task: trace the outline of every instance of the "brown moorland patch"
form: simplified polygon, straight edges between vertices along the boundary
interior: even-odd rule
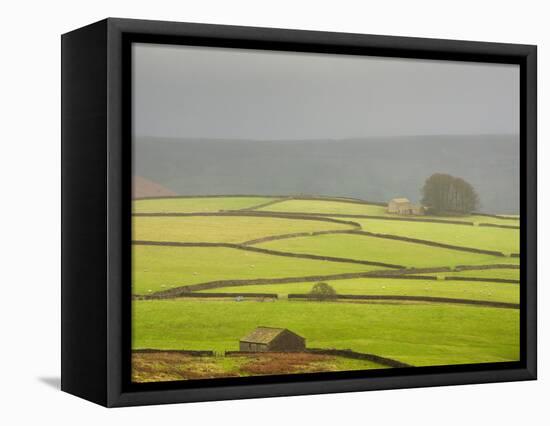
[[[132,380],[136,382],[147,382],[164,381],[187,380],[238,376],[238,374],[229,371],[222,365],[218,362],[216,357],[209,357],[195,356],[174,352],[156,352],[154,353],[134,353],[132,356]]]
[[[270,375],[298,373],[306,373],[338,370],[335,361],[335,357],[331,356],[303,353],[268,353],[249,357],[249,361],[241,366],[241,371],[246,374],[255,375]]]
[[[352,366],[349,360],[332,355],[305,353],[233,353],[227,356],[195,356],[179,352],[165,352],[134,352],[132,356],[132,381],[137,382],[152,382],[186,380],[207,379],[225,377],[237,377],[261,375],[272,375],[334,371],[341,371],[351,369],[369,369],[373,366],[356,360]]]
[[[156,182],[154,182],[146,178],[139,176],[134,176],[133,178],[132,195],[134,199],[138,198],[149,197],[159,197],[174,196],[178,194],[171,190]]]

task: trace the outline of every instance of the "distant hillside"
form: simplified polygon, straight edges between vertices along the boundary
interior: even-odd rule
[[[132,185],[133,198],[152,197],[170,196],[177,195],[177,193],[163,186],[148,179],[144,178],[140,176],[134,176]]]
[[[285,194],[300,194],[348,196],[375,201],[384,201],[397,196],[403,196],[418,202],[423,181],[434,172],[442,172],[462,177],[472,183],[480,195],[482,212],[517,214],[519,210],[519,138],[513,135],[475,135],[471,136],[421,136],[361,139],[278,141],[232,140],[214,140],[141,138],[136,141],[135,172],[172,189],[181,195],[246,194],[272,195]]]

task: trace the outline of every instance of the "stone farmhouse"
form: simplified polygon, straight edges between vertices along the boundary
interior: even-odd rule
[[[409,199],[405,198],[395,198],[390,200],[388,204],[387,212],[392,214],[405,215],[425,215],[425,207],[411,203]]]
[[[289,330],[281,328],[263,327],[258,327],[240,340],[240,351],[249,352],[297,352],[304,351],[306,346],[305,339]]]

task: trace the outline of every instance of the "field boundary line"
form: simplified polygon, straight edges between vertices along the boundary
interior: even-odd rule
[[[158,291],[152,294],[139,296],[146,299],[179,297],[178,295],[194,291],[236,286],[282,284],[301,282],[308,282],[352,279],[360,278],[398,279],[427,280],[434,281],[438,279],[435,275],[417,275],[419,274],[436,273],[469,270],[506,269],[519,269],[519,265],[496,264],[494,265],[461,265],[454,268],[448,267],[414,268],[402,268],[390,270],[380,270],[322,275],[316,275],[289,277],[218,280],[194,284],[182,285],[171,289]],[[181,247],[222,247],[245,250],[291,257],[300,257],[302,255],[285,252],[273,252],[258,248],[229,243],[190,243],[143,241],[132,241],[133,245]],[[343,258],[333,261],[342,262]],[[316,260],[323,260],[316,257],[312,258]],[[313,257],[306,255],[309,260]]]
[[[417,244],[421,244],[434,247],[476,253],[481,254],[485,254],[500,257],[507,257],[504,253],[497,251],[469,247],[459,246],[427,240],[407,237],[390,234],[375,233],[362,230],[348,232],[352,234],[364,235],[379,238],[395,240]]]
[[[495,265],[495,268],[487,267],[493,265],[483,265],[479,267],[474,266],[464,269],[445,267],[421,268],[416,269],[412,268],[403,270],[386,270],[374,271],[377,278],[385,278],[383,277],[399,279],[405,278],[409,275],[423,274],[430,273],[436,274],[439,273],[451,273],[465,271],[478,271],[487,270],[510,269],[519,269],[519,264],[517,268],[506,268],[507,265]],[[467,281],[482,282],[505,283],[519,284],[520,280],[493,277],[455,276],[450,275],[443,277],[443,280],[454,281]]]
[[[306,352],[314,354],[321,354],[339,356],[354,359],[366,360],[370,361],[386,366],[394,368],[414,367],[414,366],[394,359],[373,354],[357,352],[350,349],[335,349],[313,348],[306,348]]]
[[[451,276],[445,276],[444,279],[446,281],[465,281],[484,282],[501,283],[520,284],[520,280],[508,279],[494,277],[473,277]]]
[[[247,241],[240,244],[247,246],[272,241],[302,237],[306,237],[322,235],[333,234],[345,234],[354,233],[354,230],[329,230],[325,231],[304,232],[284,234],[269,236]]]
[[[426,240],[390,234],[382,234],[358,229],[356,230],[346,230],[324,231],[313,232],[309,233],[305,232],[301,233],[283,234],[260,238],[253,240],[247,241],[241,244],[248,245],[260,244],[262,243],[271,241],[304,237],[312,237],[320,235],[338,234],[363,235],[378,238],[382,238],[412,243],[417,244],[421,244],[434,247],[489,255],[501,257],[506,257],[504,253],[495,251],[470,247],[458,246],[450,244],[442,243],[430,240]]]
[[[133,201],[150,200],[175,199],[190,199],[197,198],[201,199],[208,198],[285,198],[287,200],[305,200],[328,201],[340,202],[356,204],[374,205],[383,207],[388,206],[386,202],[369,201],[351,197],[340,197],[316,195],[306,196],[308,195],[270,195],[248,194],[230,194],[226,195],[218,194],[213,195],[184,195],[162,196],[158,197],[154,196],[133,198]]]
[[[193,356],[214,356],[214,350],[200,350],[166,349],[156,349],[144,348],[142,349],[132,349],[132,353],[160,353],[164,352],[175,353]]]
[[[377,215],[349,214],[337,213],[293,212],[284,212],[284,214],[291,215],[314,216],[329,217],[355,218],[360,219],[387,220],[413,222],[421,222],[445,224],[452,224],[459,225],[474,226],[474,222],[469,221],[447,220],[439,219],[419,218],[415,219],[406,217],[383,216]],[[265,214],[277,214],[281,212],[269,211],[259,211],[256,213]]]
[[[354,204],[372,205],[385,207],[387,206],[387,202],[370,201],[352,197],[338,197],[332,196],[310,195],[312,196],[304,195],[297,195],[295,196],[292,195],[288,196],[289,200],[302,200],[309,201],[307,200],[320,201],[325,201],[340,202]]]
[[[303,282],[310,282],[352,279],[361,278],[396,279],[394,275],[379,274],[380,271],[369,271],[365,272],[359,272],[335,274],[323,275],[315,275],[291,277],[269,278],[238,279],[228,280],[218,280],[201,283],[184,285],[165,290],[161,290],[151,294],[143,295],[135,295],[145,299],[154,299],[175,298],[181,295],[197,291],[215,289],[227,287],[237,287],[255,285],[262,285],[285,284]],[[402,275],[398,279],[423,280],[436,281],[437,277],[432,276],[414,275]]]
[[[479,223],[478,226],[483,227],[489,227],[505,229],[515,229],[519,230],[520,228],[520,226],[510,225],[506,225],[487,223]]]
[[[229,248],[265,254],[284,257],[289,257],[332,262],[341,263],[348,263],[398,269],[405,269],[406,266],[365,260],[359,260],[347,258],[325,256],[303,253],[299,253],[280,251],[255,247],[232,243],[187,242],[170,242],[152,241],[134,240],[131,245],[152,246],[183,247],[214,247]]]
[[[458,265],[453,269],[456,271],[479,270],[498,269],[520,269],[520,265],[516,264],[488,264],[486,265]]]
[[[265,207],[279,203],[285,201],[286,201],[290,198],[281,198],[277,199],[266,202],[256,205],[248,207],[242,209],[232,210],[228,210],[231,211],[253,211],[260,208]]]
[[[361,225],[356,222],[337,219],[329,217],[309,215],[293,214],[270,212],[268,215],[263,212],[240,210],[227,210],[229,211],[217,212],[195,212],[191,213],[179,212],[166,212],[132,213],[132,216],[137,217],[192,217],[211,216],[248,217],[269,217],[294,220],[299,220],[327,222],[341,224],[350,226],[353,228],[360,229]]]
[[[405,274],[439,273],[449,273],[467,271],[499,270],[500,269],[510,269],[517,270],[521,268],[516,264],[489,264],[487,265],[460,265],[453,268],[445,266],[441,267],[408,268],[403,270],[381,270],[376,272],[386,275],[399,276]]]
[[[422,218],[414,219],[403,217],[397,217],[373,215],[330,213],[289,212],[285,212],[250,210],[226,210],[215,212],[133,212],[131,216],[142,217],[169,217],[206,216],[249,216],[285,218],[292,219],[330,221],[338,223],[336,218],[349,219],[360,219],[396,221],[430,223],[453,225],[474,226],[474,222],[464,221],[433,219]],[[360,227],[361,225],[356,222],[340,220],[340,223],[345,222],[352,223]]]
[[[489,255],[501,257],[507,257],[504,253],[497,251],[468,247],[460,246],[433,241],[402,236],[391,234],[385,234],[356,229],[356,230],[323,231],[308,233],[302,233],[284,234],[260,238],[255,240],[251,240],[243,243],[245,245],[251,245],[270,241],[302,237],[311,237],[319,235],[334,234],[339,234],[362,235],[378,238],[388,239],[412,243],[417,244],[421,244],[434,247]]]
[[[339,196],[307,195],[291,195],[287,194],[283,195],[240,194],[221,194],[207,195],[202,194],[198,195],[183,195],[161,196],[155,196],[139,197],[133,198],[133,201],[148,200],[177,199],[188,199],[197,198],[201,199],[208,198],[274,198],[281,199],[279,202],[291,200],[311,200],[326,201],[341,202],[355,204],[373,205],[377,206],[386,207],[388,203],[380,201],[369,201],[354,197]],[[482,216],[504,220],[519,221],[519,217],[512,217],[504,215],[476,212],[472,212],[471,215]],[[461,224],[474,222],[456,221],[455,222]],[[393,218],[396,220],[406,220],[406,218]],[[453,221],[440,220],[443,222],[453,222]],[[408,219],[411,220],[423,220],[421,219]],[[260,208],[259,206],[254,208]]]
[[[226,195],[218,194],[212,195],[184,195],[162,196],[155,196],[139,197],[133,198],[133,201],[150,200],[178,199],[191,199],[196,198],[200,199],[209,198],[278,198],[285,197],[282,195],[269,195],[247,194],[240,195],[236,194],[230,194]]]
[[[519,304],[504,302],[489,301],[470,299],[424,296],[385,295],[359,295],[337,294],[335,297],[329,300],[387,300],[410,301],[445,303],[461,304],[481,306],[501,308],[517,309],[521,308]],[[295,299],[303,299],[315,301],[316,299],[309,294],[288,294],[288,300]]]
[[[521,220],[520,219],[519,217],[514,217],[504,216],[496,214],[492,214],[476,212],[471,212],[472,215],[489,217],[506,220],[517,221]]]
[[[336,223],[350,226],[355,229],[344,230],[329,233],[335,233],[364,235],[373,237],[390,239],[448,249],[483,254],[500,257],[507,257],[504,253],[498,251],[460,246],[421,239],[413,238],[390,234],[375,233],[363,230],[358,222],[338,220],[332,217],[316,216],[313,214],[291,214],[285,213],[281,214],[274,212],[264,212],[235,210],[237,211],[215,212],[189,213],[134,213],[133,216],[140,217],[169,217],[218,216],[246,216],[269,217],[304,220],[321,221]],[[243,245],[249,245],[274,240],[319,235],[314,233],[282,234],[278,236],[265,237],[244,242]],[[353,217],[350,215],[336,215],[336,217]],[[426,221],[421,219],[407,221]],[[436,223],[449,222],[451,221],[440,221]],[[402,220],[394,217],[392,220]],[[326,231],[318,231],[327,233]],[[514,255],[511,257],[518,257]]]
[[[248,298],[259,298],[278,299],[278,293],[250,293],[242,292],[244,293],[224,292],[208,293],[190,292],[186,292],[179,295],[178,297],[183,298],[230,298],[232,299],[237,297]],[[138,300],[147,300],[148,295],[134,295],[131,299]]]
[[[438,281],[437,276],[431,275],[420,275],[428,273],[453,272],[450,267],[435,267],[433,268],[409,268],[397,270],[381,270],[322,275],[314,275],[290,277],[218,280],[194,284],[181,285],[167,290],[161,290],[151,294],[143,295],[133,295],[142,299],[154,299],[175,298],[185,294],[197,291],[215,289],[227,287],[236,287],[256,285],[267,285],[286,284],[302,282],[334,281],[361,278],[415,280]],[[508,265],[495,265],[496,269],[518,269],[513,267],[508,268]],[[478,270],[485,270],[488,265],[481,265]]]

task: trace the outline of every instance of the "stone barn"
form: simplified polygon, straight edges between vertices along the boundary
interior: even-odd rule
[[[304,351],[306,346],[304,338],[289,330],[283,328],[263,327],[258,327],[240,340],[240,351],[249,352],[297,352]]]
[[[393,198],[388,204],[387,212],[389,213],[403,215],[425,215],[425,208],[422,206],[413,204],[406,198]]]

